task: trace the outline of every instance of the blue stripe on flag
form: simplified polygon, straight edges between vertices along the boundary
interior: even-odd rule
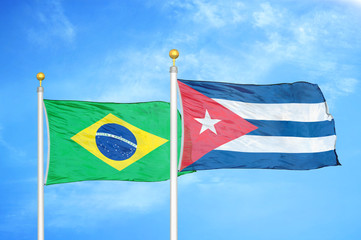
[[[256,120],[252,120],[246,119],[246,120],[259,128],[247,134],[249,135],[274,136],[302,137],[319,137],[335,135],[334,119],[330,121],[312,122],[304,122],[282,121]]]
[[[316,153],[249,153],[230,151],[213,150],[183,170],[183,171],[196,170],[218,169],[223,168],[246,168],[269,169],[307,170],[314,169],[323,167],[341,165],[338,161],[337,155],[334,150]]]
[[[305,82],[287,83],[283,84],[265,85],[238,84],[230,83],[185,80],[179,79],[179,80],[210,98],[219,99],[223,99],[253,103],[320,103],[325,101],[322,93],[317,84],[313,84]]]

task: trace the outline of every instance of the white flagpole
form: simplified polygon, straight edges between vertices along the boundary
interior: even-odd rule
[[[43,127],[43,94],[44,90],[41,84],[45,77],[44,73],[39,72],[36,77],[40,81],[40,85],[37,89],[38,101],[38,240],[44,240],[44,152],[43,148],[44,144]]]
[[[170,240],[178,240],[178,221],[177,190],[177,179],[178,175],[177,156],[177,74],[178,70],[175,64],[175,59],[179,56],[179,52],[175,49],[173,49],[169,52],[169,56],[173,59],[173,66],[170,67],[170,76],[171,88],[170,97],[171,95],[170,104],[170,116],[171,120],[170,135],[170,143],[171,147],[170,152]]]

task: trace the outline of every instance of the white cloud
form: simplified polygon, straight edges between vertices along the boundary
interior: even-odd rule
[[[331,109],[335,108],[335,105],[338,98],[343,97],[349,96],[349,95],[354,93],[359,82],[359,80],[352,78],[337,78],[339,79],[334,79],[325,83],[320,84],[320,87],[326,98],[328,106]]]
[[[167,1],[165,5],[166,9],[178,9],[186,10],[193,22],[204,25],[207,29],[209,27],[216,28],[220,28],[225,26],[229,24],[237,24],[244,21],[244,4],[239,1],[217,1],[195,0],[188,0],[184,1],[176,0],[171,1]]]
[[[263,3],[260,5],[262,9],[262,11],[257,11],[253,13],[253,15],[255,22],[255,26],[259,27],[263,27],[271,25],[275,26],[279,26],[283,20],[283,16],[281,12],[275,8],[271,7],[271,5],[267,2],[268,3]]]
[[[0,234],[3,233],[9,233],[9,235],[13,236],[18,235],[19,231],[22,229],[32,228],[34,225],[31,221],[31,220],[36,218],[33,218],[29,219],[29,216],[36,216],[36,202],[27,199],[27,201],[25,202],[12,212],[6,212],[8,213],[1,212],[0,215],[1,219],[0,220]]]
[[[15,147],[8,143],[3,137],[3,132],[2,134],[3,129],[0,125],[0,147],[2,146],[4,148],[9,152],[8,156],[15,157],[24,157],[26,154],[26,152],[17,147]]]
[[[361,44],[361,35],[355,26],[355,17],[337,9],[331,8],[326,10],[312,9],[300,15],[286,8],[277,6],[268,2],[262,3],[258,5],[236,1],[217,2],[200,0],[191,0],[183,1],[173,0],[162,4],[166,11],[171,10],[171,15],[178,11],[178,18],[183,20],[174,21],[176,32],[170,30],[169,35],[155,36],[153,40],[149,40],[149,47],[138,49],[116,49],[104,57],[104,61],[97,61],[92,69],[91,77],[99,76],[97,90],[98,96],[94,100],[125,102],[160,100],[169,101],[169,77],[168,68],[171,64],[168,54],[169,48],[163,47],[171,45],[180,49],[180,56],[177,60],[180,78],[222,81],[245,83],[269,83],[271,71],[282,65],[293,66],[301,71],[305,81],[313,81],[321,84],[331,77],[344,78],[345,73],[355,72],[353,65],[346,69],[347,65],[342,58],[342,54],[334,53],[333,50],[341,51],[353,49]],[[252,37],[257,40],[242,46],[244,34],[248,30],[256,31]],[[278,83],[279,79],[271,79],[273,83]],[[231,36],[231,40],[222,35]],[[99,66],[99,62],[104,62],[103,66]],[[193,25],[186,19],[191,19]],[[206,42],[212,40],[212,45]],[[292,81],[292,75],[288,81]],[[227,28],[231,24],[231,29]],[[73,82],[68,86],[73,86]]]
[[[222,6],[217,2],[212,3],[200,0],[196,0],[193,2],[197,10],[194,16],[194,21],[198,21],[207,23],[217,28],[225,26],[227,24],[233,24],[241,22],[244,19],[240,13],[243,9],[243,4],[240,2],[228,2],[229,4],[222,2]]]
[[[187,213],[193,211],[192,207],[197,209],[199,220],[208,226],[214,227],[218,225],[221,218],[224,223],[235,225],[235,221],[256,220],[265,217],[273,216],[279,209],[285,210],[290,207],[286,199],[283,204],[279,204],[279,196],[280,192],[288,192],[295,187],[291,182],[280,181],[271,183],[264,182],[253,179],[249,181],[239,176],[244,174],[239,172],[241,170],[228,170],[220,170],[200,171],[195,174],[185,176],[183,178],[190,177],[195,181],[190,181],[191,186],[184,186],[181,177],[179,181],[179,186],[180,206],[188,206],[184,209]],[[264,199],[268,199],[269,205],[264,205]],[[202,212],[207,212],[206,217],[202,217]],[[273,194],[276,190],[278,193],[277,197]],[[184,198],[181,196],[193,196],[190,198]],[[259,208],[260,204],[264,207]],[[214,171],[218,171],[216,175]],[[237,206],[236,208],[230,206]]]
[[[348,94],[354,93],[359,81],[357,79],[351,78],[343,78],[345,79],[341,79],[341,80],[338,84],[339,89],[343,92],[343,93]]]
[[[195,173],[193,174],[187,174],[179,177],[178,179],[178,183],[179,189],[186,189],[191,186],[196,185],[199,183],[201,183],[203,181],[199,175],[197,174],[199,173]]]
[[[71,227],[76,228],[82,227],[97,226],[99,222],[115,218],[119,219],[122,215],[126,215],[129,219],[129,212],[134,217],[140,214],[145,214],[154,210],[162,206],[168,200],[169,188],[169,182],[146,183],[130,182],[102,181],[104,182],[84,182],[49,186],[45,188],[45,210],[47,210],[47,225],[54,227],[65,228]]]
[[[333,107],[337,98],[342,97],[348,96],[353,93],[356,92],[356,88],[358,87],[359,82],[360,81],[354,78],[337,78],[322,84],[320,84],[320,87],[326,96],[326,100],[327,100],[329,106]]]
[[[330,0],[333,1],[340,2],[342,3],[351,4],[358,7],[361,7],[361,0]]]
[[[169,50],[156,48],[147,48],[149,49],[135,50],[119,50],[106,56],[105,65],[103,68],[99,69],[100,75],[105,79],[99,79],[99,82],[108,81],[108,88],[102,89],[102,93],[97,100],[104,101],[129,102],[150,101],[158,100],[169,101],[169,91],[164,91],[165,87],[169,89],[169,69],[165,66],[171,66],[171,60],[168,55]],[[147,51],[147,55],[143,53]]]
[[[68,43],[72,43],[75,38],[76,33],[75,28],[68,18],[65,14],[60,0],[53,0],[44,2],[38,3],[38,9],[35,10],[36,19],[38,20],[38,24],[28,30],[28,38],[32,41],[38,44],[44,45],[48,45],[54,39],[60,39]]]
[[[275,7],[268,3],[261,4],[262,11],[258,11],[254,12],[255,25],[263,31],[267,40],[258,41],[251,47],[247,58],[249,78],[257,81],[275,67],[284,64],[292,64],[303,70],[303,75],[307,77],[304,81],[315,81],[320,83],[334,79],[344,79],[343,75],[348,75],[355,71],[354,67],[346,63],[341,52],[360,50],[361,35],[355,26],[357,18],[348,12],[333,8],[325,10],[312,9],[301,16],[284,9]],[[337,97],[344,96],[347,91],[341,90],[341,94],[336,94]],[[348,85],[355,86],[354,81],[347,80]]]

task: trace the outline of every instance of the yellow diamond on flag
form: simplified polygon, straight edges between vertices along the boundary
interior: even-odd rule
[[[112,114],[108,114],[107,116],[81,131],[72,137],[70,138],[74,141],[90,152],[98,158],[116,169],[120,171],[137,161],[149,153],[167,142],[168,140],[147,132],[132,125],[117,117]]]

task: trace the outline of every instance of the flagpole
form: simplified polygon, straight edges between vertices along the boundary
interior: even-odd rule
[[[38,101],[38,240],[44,240],[44,181],[44,154],[43,147],[44,143],[43,128],[43,94],[44,90],[41,85],[43,79],[44,81],[45,75],[40,71],[36,76],[39,81],[40,81],[40,85],[37,89]]]
[[[169,56],[173,59],[173,66],[170,67],[170,76],[171,88],[170,97],[171,95],[170,104],[170,116],[171,120],[170,135],[170,143],[171,147],[170,154],[170,240],[178,240],[178,217],[177,194],[177,179],[178,175],[177,156],[177,74],[178,70],[175,64],[175,59],[179,56],[179,52],[175,49],[173,49],[169,52]]]

